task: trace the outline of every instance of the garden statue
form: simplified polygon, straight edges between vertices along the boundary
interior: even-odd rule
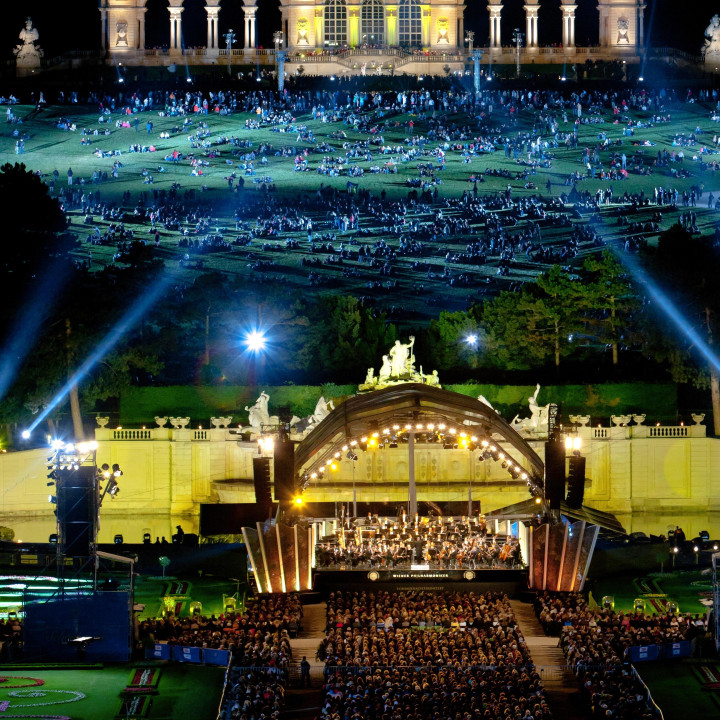
[[[394,346],[389,350],[389,354],[391,365],[391,377],[398,378],[405,375],[411,375],[414,371],[414,362],[415,358],[412,352],[415,338],[411,335],[409,344],[404,344],[396,340]]]
[[[528,398],[528,402],[531,415],[530,418],[520,419],[517,414],[510,425],[517,431],[523,431],[533,434],[547,434],[548,430],[548,421],[550,404],[543,406],[538,406],[537,399],[541,386],[537,384],[534,394]]]
[[[37,29],[33,27],[32,19],[28,17],[24,27],[18,35],[23,44],[17,45],[13,52],[16,56],[17,68],[18,74],[25,74],[40,68],[43,52],[37,43],[39,36]]]
[[[331,411],[335,409],[334,406],[333,401],[326,402],[323,396],[321,396],[316,405],[315,410],[312,416],[313,423],[317,424],[323,420]]]
[[[629,33],[629,23],[628,19],[624,17],[621,17],[617,19],[618,35],[616,44],[630,44]]]
[[[253,406],[245,406],[244,410],[248,411],[249,417],[249,425],[255,430],[260,431],[262,426],[270,424],[270,418],[268,409],[269,399],[269,395],[263,390]]]
[[[714,15],[705,31],[705,42],[701,49],[701,51],[705,54],[706,60],[708,55],[720,56],[720,15]]]

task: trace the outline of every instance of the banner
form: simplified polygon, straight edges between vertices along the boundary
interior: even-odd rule
[[[230,655],[229,651],[216,649],[204,649],[202,655],[204,664],[206,664],[226,666],[228,664]]]
[[[628,648],[628,653],[632,663],[639,662],[657,660],[660,655],[660,647],[657,645],[652,645],[648,646],[635,646]]]
[[[158,643],[153,646],[146,648],[146,659],[166,660],[170,660],[171,656],[171,646],[164,643],[162,644]]]
[[[173,646],[172,651],[172,659],[179,662],[202,663],[201,654],[201,648],[197,647],[189,647]]]
[[[689,657],[691,653],[690,641],[686,640],[674,643],[662,645],[662,658],[670,658]]]

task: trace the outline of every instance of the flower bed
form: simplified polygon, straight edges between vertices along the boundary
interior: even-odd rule
[[[143,689],[157,686],[160,678],[161,672],[159,668],[149,667],[151,668],[137,668],[132,671],[130,677],[126,690],[143,688]]]
[[[45,684],[45,680],[24,676],[0,676],[0,689],[19,688],[23,688],[41,686]],[[18,680],[27,680],[27,683],[13,684],[5,684],[11,681],[15,681]]]

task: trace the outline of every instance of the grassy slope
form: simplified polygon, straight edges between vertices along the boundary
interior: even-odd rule
[[[156,113],[141,116],[140,130],[115,128],[113,115],[110,137],[92,137],[91,147],[80,146],[80,134],[55,129],[57,117],[66,116],[80,128],[109,127],[97,123],[98,114],[76,106],[52,107],[23,123],[22,130],[30,134],[23,157],[16,157],[11,132],[15,126],[5,125],[0,136],[0,162],[20,160],[47,176],[56,168],[60,174],[60,186],[66,183],[67,167],[72,167],[76,183],[83,177],[89,178],[95,169],[110,171],[113,159],[98,159],[91,154],[95,148],[123,150],[121,178],[91,188],[100,191],[103,198],[119,200],[125,190],[133,193],[133,204],[144,190],[167,189],[176,181],[184,190],[195,189],[200,199],[211,201],[220,209],[214,213],[213,227],[233,238],[232,207],[258,192],[251,178],[246,178],[245,191],[230,194],[225,179],[230,171],[231,145],[219,146],[220,154],[203,177],[191,177],[187,160],[175,166],[162,158],[174,149],[189,152],[186,132],[161,141],[158,133],[182,124],[179,118],[159,118]],[[428,279],[425,272],[414,272],[408,265],[416,258],[400,259],[397,275],[402,288],[389,293],[383,289],[368,291],[366,285],[369,279],[384,279],[364,264],[358,278],[341,278],[339,269],[324,267],[315,272],[332,277],[332,287],[312,292],[334,292],[341,287],[343,291],[377,296],[379,302],[403,307],[404,315],[435,315],[441,307],[456,310],[481,297],[487,290],[477,282],[484,277],[493,278],[492,292],[501,289],[514,279],[530,279],[546,267],[538,263],[527,263],[523,253],[509,278],[497,278],[495,261],[483,266],[452,264],[453,273],[472,272],[473,280],[471,287],[451,287],[442,279]],[[202,256],[206,267],[256,281],[263,273],[254,272],[247,267],[255,259],[274,260],[277,264],[270,275],[283,281],[287,288],[308,292],[308,269],[299,262],[308,252],[304,251],[263,251],[255,241],[252,248],[236,248],[232,251]],[[657,145],[643,149],[647,158],[652,159],[661,148],[670,147],[675,132],[691,133],[699,124],[707,134],[700,138],[710,143],[717,126],[709,120],[709,107],[684,104],[669,123],[636,132],[635,138],[624,138],[622,149],[629,155],[637,149],[629,143],[647,139]],[[262,169],[256,161],[257,175],[270,176],[281,193],[313,192],[322,184],[345,188],[348,177],[331,178],[314,173],[321,155],[310,154],[311,173],[293,173],[293,159],[268,155],[268,166]],[[441,197],[456,197],[473,186],[467,181],[471,173],[483,172],[487,168],[508,169],[513,173],[522,169],[500,151],[473,159],[470,165],[462,163],[458,152],[449,151],[439,190]],[[655,184],[684,189],[703,182],[706,191],[718,192],[720,179],[707,172],[700,176],[696,162],[685,160],[694,176],[677,181],[664,170],[650,177],[631,175],[627,181],[611,183],[597,179],[580,182],[580,188],[593,191],[613,185],[616,196],[627,190],[651,192]],[[195,118],[195,123],[206,119],[213,134],[253,140],[255,150],[265,141],[276,146],[305,146],[294,133],[276,133],[269,129],[247,130],[243,127],[247,115],[212,116]],[[543,195],[548,177],[554,184],[553,195],[570,189],[562,184],[569,172],[582,169],[579,150],[557,150],[552,170],[542,170],[532,178]],[[384,188],[390,196],[406,196],[405,178],[418,176],[416,160],[401,166],[398,175],[371,175],[352,179],[377,194]],[[178,277],[191,278],[196,271],[178,267],[186,249],[177,247],[178,233],[163,231],[160,249],[155,252]],[[436,244],[425,259],[438,274],[445,269],[444,253],[463,251],[469,238],[457,236]],[[340,124],[324,124],[305,114],[297,120],[312,129],[319,141],[327,140],[337,148],[344,142],[326,137],[334,130],[344,129],[350,140],[367,138]],[[621,138],[622,125],[606,124],[580,127],[580,147],[593,146],[599,132],[606,132],[611,139]],[[92,246],[92,262],[95,269],[112,261],[114,246]],[[402,144],[409,116],[399,116],[400,126],[384,133],[385,143]],[[505,189],[509,180],[489,177],[478,187],[482,194]],[[129,143],[157,143],[157,154],[127,154]],[[548,228],[543,231],[544,242],[564,241],[568,231]],[[712,229],[716,215],[698,208],[699,221],[705,231]],[[520,180],[510,180],[514,195],[529,195],[536,191],[524,190]],[[147,168],[156,177],[154,186],[142,185],[142,168]],[[372,162],[358,161],[360,166],[381,165],[389,158],[375,153]],[[72,220],[82,239],[88,231],[77,214]],[[524,112],[520,129],[531,129],[533,117]],[[366,218],[363,227],[370,227],[375,237],[383,236],[382,227],[372,226]],[[663,229],[675,221],[676,215],[668,212],[662,223]],[[149,139],[144,124],[148,118],[154,122],[153,134]],[[147,237],[147,228],[135,225],[136,237]],[[615,234],[614,217],[608,217],[607,234]],[[305,241],[304,234],[290,232],[279,240],[294,237]],[[20,117],[32,114],[29,107],[15,109]],[[601,153],[604,165],[609,168],[609,152]],[[86,259],[89,247],[84,245],[78,253]],[[156,173],[159,164],[165,166],[165,173]],[[634,117],[647,118],[650,113],[638,113]],[[561,124],[561,130],[570,130],[571,124]],[[416,133],[423,130],[422,123],[416,123]],[[328,231],[316,223],[316,232]],[[372,243],[374,236],[361,240]]]

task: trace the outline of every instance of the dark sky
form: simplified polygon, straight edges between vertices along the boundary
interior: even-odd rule
[[[98,3],[94,0],[27,0],[20,2],[0,1],[3,5],[3,21],[0,27],[0,55],[9,60],[26,16],[31,14],[40,34],[40,42],[49,57],[73,49],[94,49],[99,47],[100,39]],[[712,15],[720,11],[720,3],[703,0],[647,0],[647,28],[655,5],[655,14],[651,31],[652,44],[656,46],[671,46],[697,52],[702,43],[703,31]],[[166,0],[147,0],[147,47],[166,44],[169,36],[169,19]],[[206,31],[204,0],[185,0],[183,22],[185,41],[187,46],[205,45]],[[559,43],[561,37],[560,0],[540,0],[540,39],[543,44]],[[576,36],[578,44],[597,41],[597,0],[577,0]],[[279,0],[258,0],[258,29],[260,46],[272,47],[272,32],[280,28]],[[478,41],[489,36],[489,26],[486,0],[466,0],[466,28],[475,30]],[[243,31],[242,0],[221,0],[220,33],[231,27],[237,31]],[[503,40],[509,42],[513,27],[524,27],[523,0],[504,0],[503,21]]]

